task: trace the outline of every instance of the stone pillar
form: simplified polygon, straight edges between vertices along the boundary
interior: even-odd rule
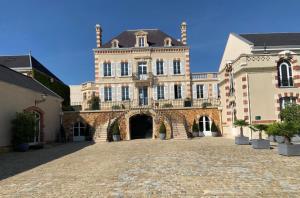
[[[102,29],[100,25],[98,24],[96,24],[96,40],[97,48],[100,48],[102,45]]]
[[[185,45],[187,45],[187,37],[186,33],[187,29],[187,25],[186,22],[182,22],[181,25],[181,42]]]

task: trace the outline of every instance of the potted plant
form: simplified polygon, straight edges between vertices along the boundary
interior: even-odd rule
[[[29,145],[28,143],[33,139],[35,131],[35,119],[33,114],[29,112],[24,112],[20,113],[16,113],[16,118],[12,120],[12,143],[14,147],[17,151],[21,151],[24,152],[28,150],[29,149]]]
[[[300,144],[293,144],[291,143],[291,139],[294,135],[298,134],[298,132],[300,128],[299,124],[300,123],[283,121],[284,122],[276,122],[268,126],[267,133],[271,135],[279,135],[284,137],[285,138],[285,142],[283,143],[279,143],[278,146],[278,154],[283,155],[289,156],[293,156],[300,155]]]
[[[199,132],[199,128],[198,123],[197,125],[195,120],[194,119],[192,127],[192,131],[193,137],[197,137],[200,136]]]
[[[192,102],[190,98],[186,98],[184,101],[184,107],[191,107],[192,106]]]
[[[243,131],[243,127],[248,126],[248,124],[245,120],[239,119],[237,119],[236,121],[235,119],[234,126],[239,127],[240,127],[240,132],[239,136],[236,136],[235,139],[235,144],[240,145],[249,145],[249,137],[244,136]]]
[[[112,127],[112,131],[113,141],[120,141],[120,131],[119,126],[117,121],[115,121]]]
[[[212,122],[211,131],[212,136],[214,137],[218,137],[220,134],[219,130],[216,124],[214,123],[216,122]]]
[[[262,139],[262,131],[266,131],[268,127],[268,125],[260,124],[254,124],[256,125],[251,125],[250,128],[254,131],[259,133],[259,138],[257,139],[253,139],[252,142],[252,147],[255,149],[270,149],[270,140],[268,139],[269,140],[265,139]]]
[[[166,128],[163,122],[160,124],[159,132],[159,136],[161,140],[167,139],[166,138]]]

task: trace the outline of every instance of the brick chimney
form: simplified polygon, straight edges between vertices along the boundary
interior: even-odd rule
[[[100,25],[98,24],[96,24],[96,40],[97,48],[100,48],[102,45],[102,30]]]
[[[187,26],[186,22],[182,22],[181,25],[181,41],[185,46],[187,43],[187,39],[186,30]]]

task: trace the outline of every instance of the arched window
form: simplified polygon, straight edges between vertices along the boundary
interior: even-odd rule
[[[73,141],[81,141],[85,140],[85,125],[81,122],[76,122],[75,124],[74,122],[73,129]]]
[[[111,42],[112,48],[119,48],[119,41],[117,39],[113,39],[115,40],[111,40],[113,41]]]
[[[210,118],[207,116],[202,116],[201,118],[200,116],[199,123],[199,128],[201,132],[210,132],[211,130],[211,126],[212,122]]]
[[[171,46],[172,42],[171,44],[172,41],[171,38],[168,37],[164,39],[164,46],[168,47]]]
[[[293,86],[292,69],[291,64],[289,62],[285,61],[280,61],[278,65],[278,71],[279,79],[278,77],[279,82],[279,86],[282,87],[289,87]]]

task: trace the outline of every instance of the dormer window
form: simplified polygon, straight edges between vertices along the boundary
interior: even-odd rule
[[[168,37],[164,39],[164,46],[167,47],[171,46],[171,38]]]
[[[139,31],[135,33],[136,37],[136,43],[135,47],[148,47],[147,36],[148,33],[144,31]]]
[[[119,48],[119,41],[117,39],[113,39],[115,40],[111,40],[113,41],[111,42],[112,48]]]

